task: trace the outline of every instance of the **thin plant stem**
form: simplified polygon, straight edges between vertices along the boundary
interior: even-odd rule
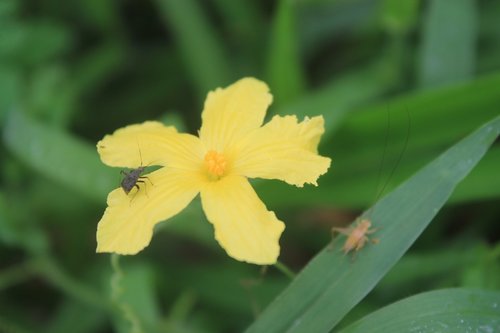
[[[111,297],[113,301],[118,307],[121,310],[123,319],[129,323],[131,327],[130,330],[131,333],[141,333],[143,332],[139,318],[132,307],[122,298],[124,290],[122,285],[124,274],[120,266],[119,260],[120,256],[117,254],[111,254],[111,265],[113,272],[110,283],[111,285]]]
[[[286,265],[279,261],[278,261],[273,265],[286,276],[292,280],[295,278],[296,274],[289,268]]]

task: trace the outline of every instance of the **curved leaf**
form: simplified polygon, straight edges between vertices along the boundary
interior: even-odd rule
[[[369,332],[373,333],[410,332],[479,332],[490,333],[500,331],[500,292],[463,289],[459,288],[427,292],[404,299],[381,309],[363,318],[344,329],[339,333],[360,333]]]
[[[343,317],[352,308],[364,297],[401,257],[434,217],[449,197],[457,184],[467,175],[483,156],[500,133],[500,117],[497,117],[452,147],[380,201],[363,216],[371,220],[375,228],[379,228],[375,235],[381,242],[376,245],[368,245],[359,252],[354,260],[340,253],[342,244],[338,241],[334,250],[324,249],[313,259],[291,284],[262,314],[247,332],[326,332],[333,328]]]
[[[164,0],[157,0],[156,5],[166,24],[170,27],[178,45],[187,69],[190,73],[192,79],[197,88],[200,99],[203,100],[207,92],[211,90],[215,87],[228,84],[231,76],[228,70],[227,60],[224,53],[224,45],[221,41],[219,36],[213,27],[209,22],[206,14],[202,8],[201,3],[191,0],[180,1]]]
[[[62,131],[37,122],[20,111],[13,111],[8,116],[3,135],[3,140],[9,149],[32,168],[45,175],[85,195],[90,198],[104,202],[107,194],[111,189],[120,185],[117,171],[107,167],[101,163],[94,147],[87,143]]]

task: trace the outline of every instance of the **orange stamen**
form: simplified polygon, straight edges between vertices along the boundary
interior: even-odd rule
[[[208,171],[212,176],[221,177],[224,173],[226,169],[227,163],[227,162],[223,154],[216,152],[218,151],[211,150],[210,149],[205,156],[204,160]]]

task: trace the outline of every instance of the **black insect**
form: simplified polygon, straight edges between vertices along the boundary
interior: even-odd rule
[[[135,169],[130,170],[129,172],[121,170],[121,172],[124,176],[120,184],[125,193],[128,194],[134,187],[140,190],[139,184],[144,184],[146,179],[152,184],[151,180],[146,176],[141,176],[147,166],[142,166],[142,154],[139,148],[139,152],[141,161],[141,166]]]
[[[128,194],[135,187],[139,190],[140,188],[138,184],[145,183],[145,179],[149,179],[149,178],[145,176],[141,176],[141,175],[146,167],[142,166],[136,169],[132,169],[129,173],[123,170],[121,172],[125,177],[123,178],[121,182],[121,186],[125,193]]]

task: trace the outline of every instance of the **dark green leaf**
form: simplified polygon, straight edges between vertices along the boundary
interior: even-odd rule
[[[270,43],[270,53],[268,63],[268,82],[276,100],[276,104],[281,105],[291,101],[300,96],[305,86],[305,81],[300,60],[296,29],[297,29],[296,20],[297,10],[295,1],[285,0],[281,0],[278,5],[273,24]]]
[[[420,80],[420,84],[425,87],[436,86],[468,79],[473,76],[476,64],[477,18],[476,0],[457,0],[453,1],[429,1],[423,35],[423,39],[421,47]]]
[[[497,117],[449,149],[380,201],[362,216],[372,221],[374,227],[379,229],[375,235],[381,242],[376,245],[368,245],[353,259],[340,253],[341,244],[338,243],[332,251],[327,247],[310,262],[285,291],[270,305],[256,322],[246,332],[326,332],[333,328],[376,284],[400,258],[430,222],[449,197],[457,184],[466,176],[484,155],[492,143],[500,133],[500,117]]]
[[[205,12],[203,11],[199,2],[192,0],[177,1],[175,0],[157,0],[156,3],[167,25],[172,29],[186,65],[188,71],[196,86],[200,99],[203,100],[208,92],[219,86],[229,84],[230,77],[227,59],[225,58],[223,45],[215,31],[209,23]]]
[[[363,333],[367,332],[376,333],[423,332],[469,332],[492,333],[500,330],[500,293],[495,291],[488,291],[469,289],[449,289],[423,293],[397,302],[379,310],[363,318],[345,329],[341,330],[340,333]]]
[[[10,150],[33,169],[93,199],[98,200],[104,203],[108,191],[119,186],[119,175],[117,169],[108,168],[100,162],[96,149],[89,144],[79,139],[57,129],[51,128],[35,121],[19,111],[12,111],[8,117],[3,138],[6,145]]]

